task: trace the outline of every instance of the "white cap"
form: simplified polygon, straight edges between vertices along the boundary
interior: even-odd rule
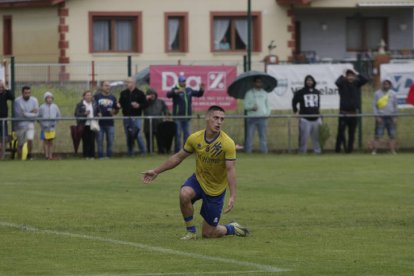
[[[52,97],[53,99],[53,94],[50,92],[48,91],[44,93],[44,99],[45,101],[47,97]]]

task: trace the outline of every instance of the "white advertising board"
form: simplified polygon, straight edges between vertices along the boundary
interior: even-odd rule
[[[382,64],[380,68],[380,74],[381,82],[386,79],[388,79],[392,82],[392,86],[393,90],[397,92],[398,101],[399,107],[405,108],[408,107],[412,108],[413,106],[411,104],[407,104],[406,100],[408,92],[411,86],[414,82],[414,63],[408,63],[406,64]]]
[[[335,82],[340,75],[343,74],[346,69],[353,69],[352,64],[299,64],[297,65],[269,65],[267,68],[267,73],[275,77],[278,82],[278,86],[268,95],[269,105],[272,110],[291,110],[292,106],[291,102],[294,94],[296,91],[304,87],[304,80],[307,75],[312,75],[315,79],[317,84],[316,87],[321,93],[321,109],[339,109],[339,100],[338,89]]]

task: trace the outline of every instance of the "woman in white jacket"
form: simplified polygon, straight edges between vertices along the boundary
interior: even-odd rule
[[[61,117],[60,111],[57,105],[52,101],[54,100],[52,92],[46,92],[44,95],[44,103],[40,106],[39,111],[39,118],[44,119],[40,120],[41,130],[41,137],[44,143],[43,145],[45,157],[48,160],[53,160],[53,140],[55,139],[56,133],[55,126],[56,128],[57,119]],[[52,119],[50,120],[44,120],[45,119]]]

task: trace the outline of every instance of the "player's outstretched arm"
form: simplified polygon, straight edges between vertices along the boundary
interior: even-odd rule
[[[227,162],[226,160],[227,177],[230,193],[230,195],[226,209],[223,211],[226,213],[230,212],[233,208],[236,200],[237,189],[236,188],[237,184],[236,177],[235,160],[228,160]]]
[[[156,178],[158,174],[153,170],[149,170],[147,171],[146,171],[142,173],[143,175],[143,181],[145,184],[149,184],[150,183]]]
[[[151,183],[158,175],[159,174],[167,170],[173,169],[174,168],[179,165],[182,161],[190,155],[191,154],[183,150],[180,150],[179,152],[169,157],[170,158],[158,167],[154,169],[143,172],[143,181],[146,185],[147,184]]]

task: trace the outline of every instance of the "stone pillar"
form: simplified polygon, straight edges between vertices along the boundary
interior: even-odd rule
[[[70,58],[66,56],[68,55],[66,51],[69,47],[69,41],[66,40],[66,35],[69,31],[69,27],[66,23],[66,17],[68,17],[69,13],[68,7],[67,9],[66,7],[65,2],[59,3],[58,10],[59,23],[58,27],[59,39],[58,45],[59,51],[59,58],[58,63],[61,64],[60,69],[59,76],[59,80],[62,81],[69,80],[70,75],[67,71],[66,73],[66,66],[63,64],[67,64],[70,63]]]

